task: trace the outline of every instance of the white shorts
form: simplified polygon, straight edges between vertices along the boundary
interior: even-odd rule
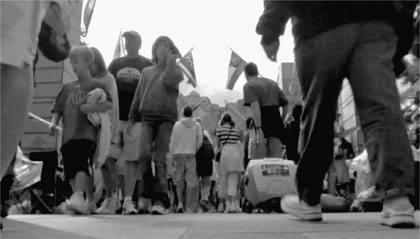
[[[138,161],[139,157],[140,149],[140,123],[135,123],[130,132],[128,132],[129,123],[125,121],[120,121],[119,125],[118,134],[118,139],[116,144],[112,144],[110,151],[109,156],[114,158],[118,160],[131,161]]]

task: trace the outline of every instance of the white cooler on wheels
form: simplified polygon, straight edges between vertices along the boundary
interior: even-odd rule
[[[243,205],[244,211],[251,213],[254,208],[260,208],[267,212],[274,210],[276,211],[280,210],[280,204],[279,202],[280,198],[287,194],[296,194],[295,177],[297,166],[293,161],[280,159],[281,158],[266,158],[262,160],[251,160],[249,163],[245,173],[245,201]]]

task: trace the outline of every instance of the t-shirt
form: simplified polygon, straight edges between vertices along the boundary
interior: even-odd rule
[[[87,115],[80,111],[80,105],[85,104],[87,99],[87,93],[97,88],[104,90],[107,96],[108,101],[112,102],[111,97],[106,88],[106,84],[95,78],[91,78],[86,80],[80,81],[78,80],[64,85],[58,94],[51,111],[53,113],[59,113],[63,119],[63,127],[62,146],[70,140],[75,140],[86,139],[95,142],[97,141],[97,131],[93,124],[88,120]]]
[[[276,137],[280,138],[284,129],[284,125],[280,115],[279,108],[280,107],[288,104],[288,101],[284,94],[280,88],[277,83],[269,79],[263,78],[256,78],[249,81],[245,84],[243,88],[244,96],[244,106],[250,106],[254,102],[258,102],[260,106],[261,116],[261,125],[265,138],[270,137]]]
[[[119,119],[127,122],[131,104],[138,84],[142,76],[143,69],[149,66],[153,65],[151,61],[144,57],[139,55],[135,57],[130,57],[126,56],[124,57],[118,58],[111,62],[109,69],[110,73],[115,77],[117,85],[119,101]]]
[[[183,79],[183,74],[181,68],[175,65],[174,67],[168,70],[158,65],[153,65],[153,66],[145,68],[142,73],[142,79],[137,88],[131,107],[129,118],[135,121],[152,122],[167,122],[165,121],[175,122],[178,117],[177,101],[179,94],[179,84]]]
[[[223,145],[226,144],[235,144],[239,141],[240,137],[239,130],[234,127],[232,127],[228,125],[221,125],[223,126],[218,126],[216,130],[216,135],[219,139],[221,144]]]

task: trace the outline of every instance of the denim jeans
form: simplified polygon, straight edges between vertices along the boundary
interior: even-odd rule
[[[155,171],[155,175],[151,183],[152,184],[153,192],[152,201],[159,201],[166,206],[169,206],[167,175],[167,167],[166,162],[169,149],[169,142],[174,123],[172,122],[156,122],[142,121],[140,128],[140,144],[139,163],[140,175],[144,176],[139,179],[139,188],[143,188],[150,185],[145,185],[144,179],[149,177],[144,174],[150,174],[150,164],[152,159],[152,155],[154,155]]]
[[[297,169],[296,182],[300,198],[310,205],[315,205],[319,203],[324,177],[333,159],[333,143],[334,131],[333,124],[337,110],[337,103],[343,80],[347,76],[352,90],[362,129],[364,136],[373,178],[376,184],[378,192],[385,198],[395,196],[412,194],[414,181],[413,159],[404,124],[393,71],[392,59],[395,52],[397,39],[391,26],[382,22],[367,22],[369,23],[348,24],[327,31],[308,39],[297,42],[295,52],[298,76],[301,84],[304,104],[303,109],[299,145],[299,150],[301,158]]]

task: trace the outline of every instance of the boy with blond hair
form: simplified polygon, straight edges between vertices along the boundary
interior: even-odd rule
[[[72,186],[73,194],[67,202],[67,210],[79,214],[83,214],[88,213],[88,202],[85,202],[83,195],[88,189],[91,182],[88,178],[91,174],[91,168],[93,164],[93,158],[97,142],[98,129],[89,121],[87,115],[93,112],[105,112],[112,108],[111,98],[106,89],[106,85],[97,79],[92,77],[90,73],[89,68],[94,59],[94,54],[88,47],[83,46],[72,48],[69,56],[73,71],[77,77],[76,81],[64,85],[57,96],[51,111],[53,115],[51,130],[54,134],[55,127],[61,118],[63,122],[63,130],[61,151],[63,159],[65,176]],[[103,89],[107,96],[107,102],[99,104],[87,104],[87,94],[97,88]]]

